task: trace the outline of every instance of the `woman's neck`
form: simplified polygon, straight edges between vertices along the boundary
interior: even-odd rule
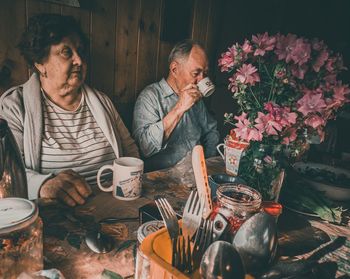
[[[69,90],[69,88],[58,88],[58,89],[51,86],[48,86],[45,82],[41,84],[41,85],[44,92],[49,99],[58,106],[65,110],[72,111],[76,110],[79,105],[80,104],[82,95],[81,88],[77,88],[73,90]]]

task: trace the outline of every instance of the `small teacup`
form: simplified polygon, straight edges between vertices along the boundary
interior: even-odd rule
[[[97,184],[99,188],[103,191],[108,192],[112,192],[113,196],[118,199],[125,200],[133,200],[138,198],[141,196],[142,176],[144,168],[144,162],[138,158],[128,157],[121,157],[113,161],[113,165],[108,165],[102,166],[99,170],[97,174]],[[111,185],[106,187],[101,184],[101,175],[103,171],[108,170],[112,170],[113,174],[113,181]]]
[[[198,82],[197,85],[199,90],[203,96],[204,97],[209,97],[215,90],[215,86],[209,78],[210,77],[206,77]]]

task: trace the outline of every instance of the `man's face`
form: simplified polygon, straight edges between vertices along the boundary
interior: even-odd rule
[[[208,70],[208,60],[206,55],[204,51],[198,46],[194,46],[191,51],[190,55],[187,59],[179,60],[177,62],[177,70],[174,76],[177,88],[180,90],[189,84],[197,84],[201,80],[207,76]]]

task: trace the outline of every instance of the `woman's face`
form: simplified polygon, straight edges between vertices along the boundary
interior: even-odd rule
[[[52,45],[48,56],[42,64],[36,64],[37,67],[41,73],[46,73],[41,79],[52,88],[66,92],[74,91],[82,85],[86,77],[87,66],[84,55],[85,54],[85,50],[81,44],[79,38],[76,36],[72,36],[61,39],[63,40],[58,45]]]

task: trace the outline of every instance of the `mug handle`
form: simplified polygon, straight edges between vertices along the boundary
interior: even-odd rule
[[[100,176],[102,175],[103,171],[107,170],[108,169],[112,170],[113,173],[113,165],[104,165],[106,166],[102,166],[98,171],[97,176],[97,184],[100,189],[105,192],[109,192],[113,191],[113,181],[112,184],[108,187],[107,188],[103,186],[102,185],[100,182]]]
[[[224,161],[225,159],[225,157],[223,153],[221,152],[220,147],[224,146],[226,144],[222,143],[218,145],[217,146],[216,148],[219,154],[220,154],[223,159]]]

